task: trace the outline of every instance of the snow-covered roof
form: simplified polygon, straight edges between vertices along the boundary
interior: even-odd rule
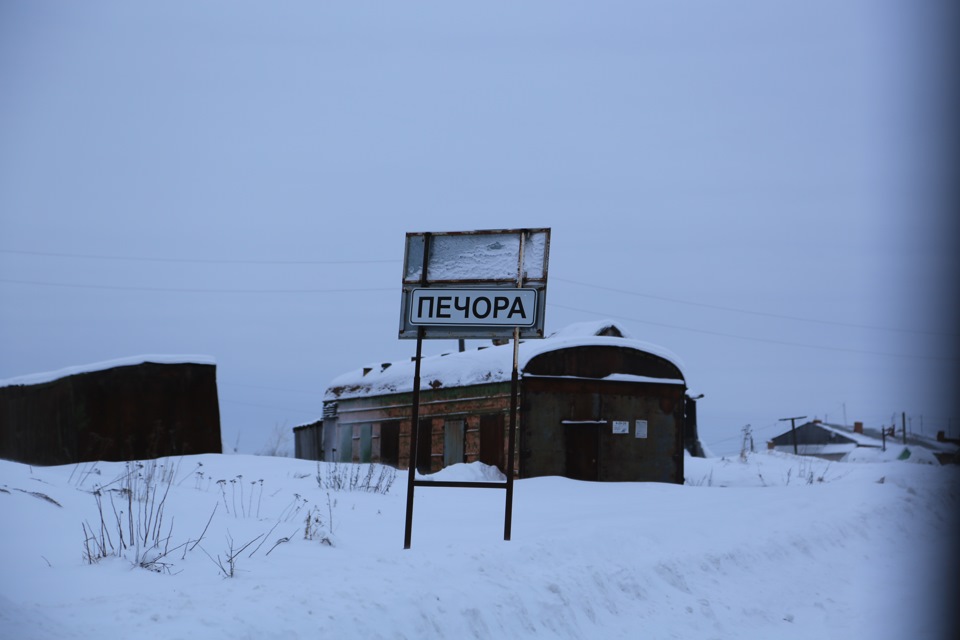
[[[141,355],[99,362],[85,365],[73,366],[50,372],[29,374],[0,381],[0,387],[42,384],[70,376],[106,370],[119,367],[137,365],[145,363],[166,364],[201,364],[216,365],[215,359],[208,355],[179,355],[153,354],[151,355]]]
[[[436,387],[457,387],[487,383],[508,381],[511,377],[513,348],[512,342],[504,345],[481,347],[435,356],[424,357],[421,362],[421,384],[423,388]],[[541,340],[520,341],[518,357],[518,366],[521,374],[528,363],[535,357],[554,350],[585,346],[611,346],[631,348],[658,356],[672,363],[683,373],[682,363],[676,355],[661,347],[633,339],[614,322],[608,320],[573,324]],[[334,379],[325,392],[325,400],[379,395],[412,391],[415,365],[411,359],[399,362],[380,364],[346,373]],[[683,384],[684,380],[645,378],[644,381]],[[624,380],[624,374],[616,373],[609,376],[609,380]],[[608,332],[613,335],[597,335]]]
[[[855,432],[848,426],[832,424],[820,424],[834,432],[856,440],[863,446],[881,447],[883,443],[883,439],[878,430],[871,428],[865,428],[865,434],[859,434]],[[927,437],[921,434],[912,433],[907,436],[908,445],[949,453],[956,452],[960,448],[956,443],[939,441],[934,438]],[[887,436],[886,440],[888,448],[891,443],[902,442],[902,431],[898,430],[895,436]]]
[[[874,447],[881,447],[883,443],[882,440],[877,438],[850,430],[839,428],[833,425],[817,422],[816,425],[827,431],[852,440],[859,446]]]

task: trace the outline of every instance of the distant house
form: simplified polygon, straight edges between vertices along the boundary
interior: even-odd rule
[[[824,424],[819,419],[797,426],[794,433],[791,429],[771,439],[768,444],[768,449],[831,460],[841,460],[858,447],[882,448],[883,444],[882,440],[864,435],[862,423],[856,422],[853,431],[841,429],[835,426]]]
[[[612,321],[574,325],[543,340],[522,341],[519,352],[518,435],[515,460],[506,461],[513,344],[486,346],[422,359],[421,367],[420,429],[416,456],[418,469],[426,474],[456,463],[479,461],[513,471],[519,478],[554,475],[586,480],[683,482],[684,449],[702,456],[695,420],[695,400],[688,398],[686,380],[676,357],[661,348],[631,339]],[[408,469],[410,457],[413,361],[368,366],[336,378],[325,392],[322,428],[323,460],[378,462]],[[316,437],[316,425],[298,430]],[[310,447],[297,445],[298,455]]]
[[[936,440],[908,433],[904,443],[903,432],[895,427],[888,428],[886,435],[879,429],[864,428],[863,423],[857,421],[852,428],[842,425],[824,423],[819,419],[797,426],[795,434],[789,429],[768,441],[768,449],[831,460],[869,459],[868,452],[878,453],[885,449],[898,452],[906,459],[915,453],[915,459],[945,464],[957,461],[958,443],[945,438],[941,433]]]
[[[200,453],[220,453],[222,449],[215,363],[210,358],[193,356],[140,356],[53,372],[0,381],[0,458],[36,465],[53,465],[97,460],[118,461]]]

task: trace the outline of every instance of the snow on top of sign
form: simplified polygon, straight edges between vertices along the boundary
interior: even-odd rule
[[[504,345],[484,347],[423,358],[421,365],[421,388],[457,387],[506,381],[510,379],[512,368],[512,342]],[[597,335],[597,331],[614,329],[623,336],[623,331],[610,320],[593,323],[577,323],[542,340],[522,341],[519,347],[518,364],[521,373],[531,359],[546,352],[567,348],[583,346],[606,345],[634,348],[666,359],[683,372],[683,366],[678,357],[662,347],[628,338]],[[408,361],[373,366],[343,374],[332,381],[325,393],[325,400],[406,392],[412,391],[415,363]]]
[[[516,278],[519,256],[520,237],[517,233],[484,234],[434,235],[431,241],[427,276],[429,281],[511,280]],[[547,245],[545,231],[530,234],[524,245],[524,273],[527,278],[540,280],[545,276],[544,270]],[[417,255],[418,250],[422,252],[422,236],[410,237],[411,245],[406,274],[408,280],[419,279],[422,266],[422,256]]]
[[[217,361],[210,355],[181,355],[153,354],[133,356],[84,365],[67,367],[56,371],[29,374],[0,381],[0,387],[42,384],[71,376],[100,371],[126,366],[133,366],[145,363],[166,364],[200,364],[215,365]]]
[[[442,236],[435,238],[429,259],[428,280],[461,280],[479,277],[484,278],[507,278],[516,277],[519,252],[519,236],[495,235],[491,236]]]

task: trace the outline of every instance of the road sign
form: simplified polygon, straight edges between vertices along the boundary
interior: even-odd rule
[[[409,321],[412,326],[516,326],[529,327],[535,324],[537,317],[537,290],[530,288],[511,289],[499,288],[482,289],[466,288],[461,289],[445,288],[419,288],[411,290],[410,316]]]
[[[543,338],[550,237],[550,228],[436,233],[408,233],[406,238],[399,337],[409,339],[510,338],[519,327],[519,338]]]

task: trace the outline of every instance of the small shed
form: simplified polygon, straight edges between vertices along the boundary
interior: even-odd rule
[[[520,478],[555,475],[585,480],[683,482],[684,448],[702,455],[696,432],[694,401],[687,394],[686,380],[678,358],[664,349],[633,339],[612,321],[575,324],[543,340],[521,341],[519,355],[518,439],[515,459],[508,465],[507,454],[513,343],[486,346],[424,358],[421,363],[421,395],[417,466],[422,473],[431,473],[451,464],[477,461],[512,470]],[[325,460],[379,462],[407,469],[411,458],[410,447],[414,362],[374,364],[336,378],[324,393],[323,454]]]
[[[207,356],[178,356],[161,355],[133,357],[0,381],[0,458],[36,465],[54,465],[98,460],[119,461],[177,455],[222,452],[215,361]]]
[[[294,436],[294,455],[296,459],[315,460],[324,460],[322,439],[323,429],[323,421],[319,420],[311,423],[297,426],[293,428]]]

